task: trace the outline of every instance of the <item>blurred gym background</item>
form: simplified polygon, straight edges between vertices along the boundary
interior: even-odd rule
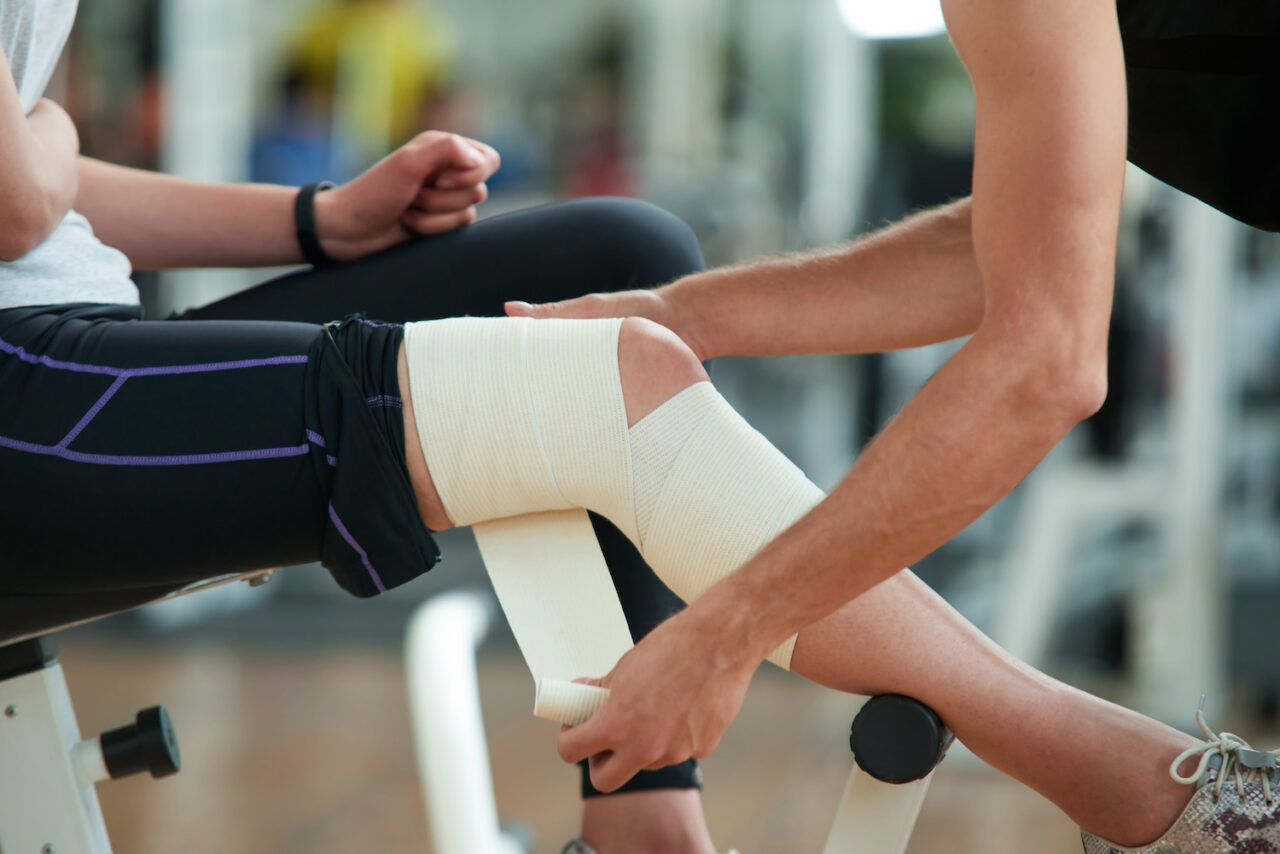
[[[482,216],[559,198],[604,194],[641,196],[676,212],[695,228],[712,265],[845,240],[906,214],[968,193],[974,106],[967,79],[928,0],[218,0],[85,0],[52,95],[72,111],[88,155],[207,180],[294,183],[350,177],[422,128],[449,129],[491,142],[504,156]],[[1273,632],[1280,586],[1280,239],[1236,223],[1130,169],[1120,245],[1109,401],[1009,498],[915,569],[972,620],[1021,657],[1069,681],[1186,728],[1203,693],[1213,724],[1277,746],[1280,669]],[[447,588],[488,586],[467,531],[441,537],[447,560],[420,581],[369,602],[347,598],[318,567],[280,571],[268,585],[222,587],[65,633],[59,641],[84,730],[95,733],[154,700],[171,708],[183,743],[187,769],[172,781],[116,783],[101,792],[117,851],[256,852],[429,851],[412,750],[400,658],[407,617],[423,599]],[[849,700],[775,671],[761,672],[740,718],[706,767],[708,817],[719,845],[746,853],[818,850],[848,767]],[[719,360],[714,378],[733,403],[824,488],[835,484],[863,445],[956,348],[951,345],[879,356]],[[480,671],[500,813],[532,834],[537,852],[554,852],[575,831],[576,773],[554,757],[554,726],[530,719],[531,684],[503,627],[481,650]],[[1071,825],[1049,805],[955,749],[927,801],[911,852],[1078,851]],[[198,271],[137,277],[152,317],[215,298],[276,271]]]

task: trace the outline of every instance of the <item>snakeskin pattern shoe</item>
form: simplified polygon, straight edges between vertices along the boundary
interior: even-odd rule
[[[1205,723],[1202,711],[1197,711],[1196,719],[1209,742],[1185,751],[1171,764],[1170,775],[1175,781],[1199,787],[1179,818],[1163,836],[1146,846],[1130,847],[1115,845],[1089,833],[1082,832],[1085,854],[1280,854],[1280,751],[1267,752],[1254,750],[1243,740],[1231,733],[1214,734]],[[1198,754],[1200,760],[1194,772],[1185,778],[1177,772],[1183,762]]]

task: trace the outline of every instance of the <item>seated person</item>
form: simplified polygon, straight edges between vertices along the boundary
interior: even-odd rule
[[[77,132],[64,110],[40,97],[71,25],[71,4],[6,3],[0,30],[0,190],[6,201],[0,213],[0,471],[12,494],[1,507],[0,602],[0,642],[142,604],[206,578],[342,554],[355,560],[359,575],[337,572],[345,587],[363,596],[379,590],[343,539],[386,508],[376,493],[399,494],[379,527],[402,528],[413,497],[403,470],[401,444],[372,434],[351,445],[331,424],[347,400],[346,418],[400,432],[394,387],[384,395],[358,391],[340,348],[372,370],[359,383],[394,384],[394,362],[377,369],[377,354],[399,331],[356,321],[327,333],[318,324],[360,313],[389,323],[466,314],[501,314],[503,300],[517,296],[552,300],[596,290],[656,285],[702,268],[701,250],[685,223],[649,204],[619,199],[582,200],[506,214],[469,227],[499,158],[488,145],[446,133],[423,133],[348,185],[317,195],[318,252],[338,261],[274,280],[182,315],[189,322],[143,321],[129,270],[203,266],[252,266],[303,262],[294,222],[296,188],[202,184],[79,158]],[[618,844],[678,851],[688,833],[706,847],[695,761],[636,776],[618,795],[600,798],[583,769],[584,833],[607,850]],[[637,639],[681,606],[613,525],[594,519],[631,630]],[[402,578],[384,572],[383,587],[402,582],[431,566],[435,551],[415,516],[403,548],[413,555]],[[371,482],[342,485],[361,465],[328,466],[341,453],[369,461]],[[295,435],[298,418],[313,403],[330,426]],[[330,389],[319,397],[301,392],[306,384]],[[6,14],[20,4],[32,14]]]

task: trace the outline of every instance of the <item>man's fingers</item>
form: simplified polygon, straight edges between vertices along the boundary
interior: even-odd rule
[[[538,317],[542,316],[541,312],[542,306],[535,305],[522,301],[509,301],[504,304],[504,309],[507,316],[514,317]]]
[[[539,318],[557,317],[574,318],[595,318],[611,316],[598,296],[592,295],[558,302],[539,304],[531,304],[521,301],[509,301],[503,305],[508,316],[521,316]]]
[[[613,746],[609,741],[603,726],[603,708],[585,722],[576,726],[564,728],[558,738],[557,747],[558,754],[563,761],[570,764],[578,762],[600,753],[612,750]]]
[[[589,774],[594,787],[601,792],[608,793],[618,789],[643,769],[640,763],[622,753],[615,751],[592,756],[588,763]]]
[[[482,203],[488,198],[488,190],[484,182],[473,186],[455,190],[441,190],[428,187],[421,190],[412,202],[413,206],[429,213],[443,213],[456,211]]]
[[[414,208],[407,209],[400,217],[401,224],[411,232],[421,235],[441,234],[471,223],[475,221],[476,213],[474,207],[468,207],[462,210],[446,213],[432,213]]]

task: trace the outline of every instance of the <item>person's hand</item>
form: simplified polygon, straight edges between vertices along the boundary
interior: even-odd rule
[[[751,677],[762,659],[718,640],[714,629],[686,611],[660,625],[623,656],[607,676],[593,682],[611,690],[608,698],[589,720],[577,726],[563,728],[557,749],[564,762],[574,763],[587,758],[592,783],[600,792],[613,792],[642,769],[656,769],[709,754],[739,711]]]
[[[519,301],[505,302],[506,315],[514,317],[553,318],[587,318],[642,317],[656,322],[672,330],[691,348],[701,361],[709,357],[690,323],[685,323],[670,295],[669,286],[659,288],[634,290],[611,293],[595,293],[576,298],[553,303],[535,304]]]
[[[501,165],[496,150],[480,142],[446,132],[426,131],[411,140],[353,180],[314,197],[319,240],[326,253],[338,261],[351,260],[394,245],[414,236],[444,233],[475,221],[475,206],[488,198],[486,181]]]

